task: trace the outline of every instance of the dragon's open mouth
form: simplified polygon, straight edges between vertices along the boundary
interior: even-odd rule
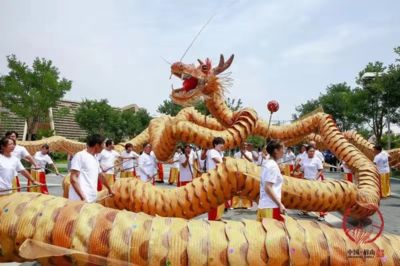
[[[199,81],[198,79],[190,75],[185,73],[180,74],[172,73],[183,81],[182,88],[176,90],[181,90],[185,92],[188,92],[195,89],[198,85]]]
[[[172,93],[171,95],[174,100],[179,101],[187,101],[196,95],[197,95],[200,90],[201,90],[202,86],[201,87],[202,82],[201,80],[189,74],[185,73],[176,73],[172,72],[172,74],[182,80],[182,87],[177,89],[172,88]]]

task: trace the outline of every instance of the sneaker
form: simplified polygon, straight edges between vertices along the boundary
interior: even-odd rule
[[[323,217],[318,217],[318,221],[325,221],[325,218]]]

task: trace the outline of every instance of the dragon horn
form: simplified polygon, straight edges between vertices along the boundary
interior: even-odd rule
[[[233,53],[225,63],[224,55],[223,57],[222,53],[220,56],[220,60],[218,66],[213,69],[215,75],[217,75],[221,73],[226,70],[226,69],[230,67],[230,66],[233,61],[234,57]]]
[[[199,59],[197,59],[200,64],[200,65],[204,65],[203,61],[202,61]]]

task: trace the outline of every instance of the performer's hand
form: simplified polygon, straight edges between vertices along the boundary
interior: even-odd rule
[[[45,185],[37,181],[33,181],[33,184],[39,186],[43,186]]]
[[[279,206],[280,212],[282,214],[286,214],[287,212],[286,208],[285,207],[281,202]]]
[[[113,189],[109,188],[108,191],[111,196],[112,194],[112,197],[116,195],[115,194],[112,190]]]

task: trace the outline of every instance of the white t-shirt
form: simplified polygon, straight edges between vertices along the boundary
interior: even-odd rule
[[[270,157],[268,153],[265,155],[264,156],[263,152],[259,152],[259,156],[258,158],[257,165],[260,166],[264,167],[266,166],[266,162],[268,161]]]
[[[315,151],[315,157],[319,158],[323,164],[324,161],[325,163],[325,158],[323,154],[317,149]]]
[[[295,163],[296,157],[294,153],[292,152],[288,152],[290,153],[285,153],[284,157],[283,158],[284,163],[288,165],[294,165]]]
[[[138,163],[139,169],[138,174],[143,182],[147,182],[148,180],[147,174],[151,176],[151,177],[157,173],[157,168],[156,161],[154,157],[144,152],[139,156]]]
[[[198,162],[200,166],[200,170],[204,170],[204,165],[206,160],[202,160],[201,158],[202,152],[201,148],[200,150],[196,151],[196,157]]]
[[[45,171],[46,165],[47,164],[53,164],[53,162],[51,158],[48,154],[44,154],[40,151],[39,151],[35,153],[34,158],[40,168],[39,172],[40,171]]]
[[[316,176],[319,171],[323,169],[323,165],[321,160],[315,156],[312,158],[307,157],[302,160],[300,164],[301,166],[301,168],[304,172],[304,178],[307,179],[312,180],[316,180]]]
[[[119,153],[114,150],[108,151],[110,150],[103,149],[101,153],[99,154],[98,159],[100,163],[101,168],[104,172],[105,170],[107,174],[111,174],[114,173],[114,166],[115,162],[120,155]]]
[[[301,153],[300,153],[296,156],[296,160],[297,162],[301,162],[303,160],[308,157],[308,155],[306,151],[305,151]]]
[[[17,175],[17,173],[25,169],[22,164],[18,158],[12,155],[9,157],[0,154],[0,190],[11,189],[12,187],[12,182],[13,178]],[[0,192],[2,195],[11,193],[11,191],[6,191],[8,192]]]
[[[258,207],[259,209],[272,208],[277,208],[278,206],[270,197],[265,191],[266,181],[273,184],[272,188],[274,192],[279,200],[281,199],[281,189],[283,181],[283,178],[278,165],[274,160],[266,160],[265,167],[262,168],[261,178],[260,191],[260,197]]]
[[[22,146],[18,145],[16,145],[12,153],[12,155],[16,157],[20,160],[30,155],[26,148]]]
[[[234,156],[235,159],[243,159],[247,160],[244,155],[243,155],[241,151],[239,151],[235,153]],[[244,152],[246,156],[251,160],[249,161],[253,161],[252,153],[250,151],[246,151]]]
[[[207,171],[212,170],[216,168],[216,164],[213,159],[213,158],[218,159],[222,163],[223,153],[216,150],[217,149],[212,149],[207,151]]]
[[[186,158],[185,154],[181,154],[179,158],[180,172],[180,181],[192,181],[193,162],[193,157],[189,155],[189,163],[185,168],[183,165],[184,162],[186,162]]]
[[[96,201],[97,197],[97,192],[98,176],[101,171],[98,160],[97,161],[96,157],[89,153],[85,149],[75,154],[71,162],[71,170],[79,171],[78,182],[87,202],[91,203]],[[81,200],[79,196],[76,192],[72,185],[71,185],[69,189],[69,199],[74,200]]]
[[[246,151],[246,152],[251,152],[249,153],[253,156],[250,157],[254,163],[257,163],[259,158],[258,159],[259,154],[258,151],[252,150],[254,151]]]
[[[173,168],[175,168],[179,169],[180,165],[180,156],[181,154],[177,152],[176,151],[173,157],[173,161],[174,163],[172,165]]]
[[[388,160],[389,156],[386,151],[382,151],[374,157],[374,161],[373,162],[375,163],[380,174],[388,173],[390,172],[389,159]]]
[[[123,163],[122,166],[124,170],[126,170],[133,171],[134,169],[135,163],[137,159],[135,159],[139,157],[139,156],[136,152],[132,151],[128,153],[125,149],[121,154],[121,157],[127,158],[131,158],[129,159],[123,159]]]

